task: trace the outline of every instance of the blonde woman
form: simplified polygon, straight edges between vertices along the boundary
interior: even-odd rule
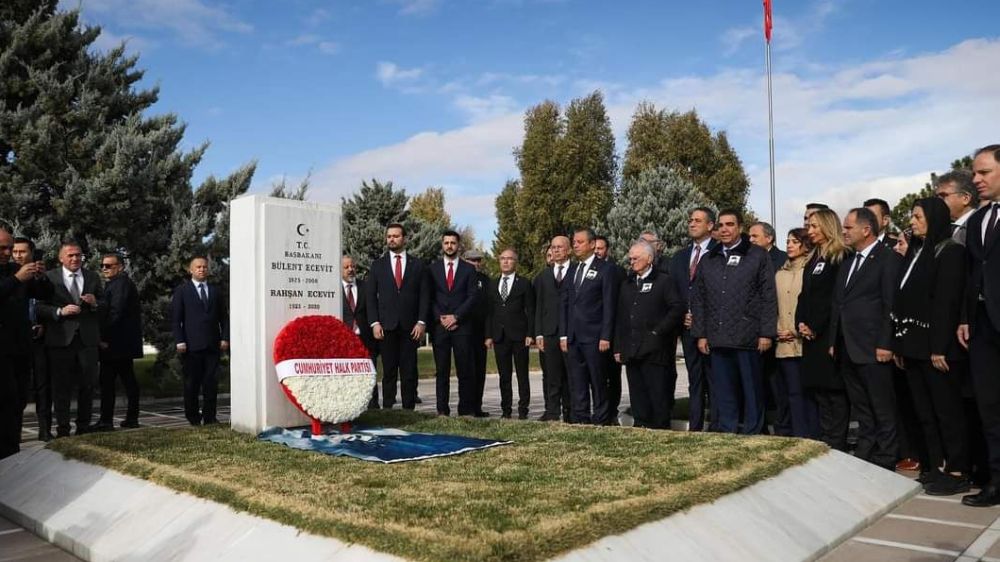
[[[796,310],[802,286],[804,270],[811,257],[812,245],[805,228],[796,228],[788,233],[786,244],[787,260],[776,273],[776,285],[778,309],[776,348],[777,372],[772,379],[772,387],[779,416],[775,424],[775,434],[800,437],[819,438],[818,415],[815,402],[803,392],[801,373],[802,341],[796,321]]]
[[[847,251],[843,242],[841,223],[836,213],[828,209],[821,209],[812,214],[807,221],[807,235],[814,248],[813,254],[803,269],[802,287],[796,309],[796,325],[802,340],[802,353],[801,370],[804,392],[813,399],[818,409],[819,427],[819,438],[833,448],[843,451],[847,450],[847,436],[850,408],[843,380],[827,350],[833,343],[830,338],[829,329],[833,296],[837,275]]]

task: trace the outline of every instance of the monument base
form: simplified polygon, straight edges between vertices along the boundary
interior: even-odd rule
[[[308,534],[300,530],[93,465],[65,459],[61,454],[37,446],[0,461],[0,514],[85,560],[273,560],[402,560],[366,547]],[[718,500],[598,541],[554,558],[567,561],[630,560],[642,561],[813,560],[919,491],[919,484],[839,452],[832,451]]]

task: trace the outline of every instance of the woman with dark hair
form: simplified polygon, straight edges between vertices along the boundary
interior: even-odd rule
[[[803,270],[802,288],[798,299],[795,322],[802,339],[803,350],[800,370],[804,391],[817,405],[819,420],[819,439],[835,449],[846,452],[850,407],[842,376],[838,373],[833,359],[827,351],[833,344],[829,332],[833,294],[839,269],[848,250],[843,242],[841,223],[836,213],[829,209],[821,209],[809,216],[807,223],[807,235],[814,247],[813,254]]]
[[[802,338],[798,331],[795,319],[798,300],[802,287],[804,268],[810,260],[813,246],[804,227],[789,231],[786,243],[787,260],[775,275],[778,308],[777,333],[775,352],[779,369],[771,381],[774,396],[779,412],[786,411],[790,413],[791,427],[774,428],[777,434],[800,437],[819,438],[818,415],[815,402],[803,392],[801,376]]]
[[[950,495],[969,491],[971,484],[968,477],[970,462],[961,394],[960,378],[949,372],[954,361],[961,359],[955,335],[958,326],[965,282],[965,249],[951,238],[951,221],[947,205],[936,196],[917,200],[914,204],[910,221],[912,235],[905,259],[892,313],[894,324],[894,352],[898,366],[905,370],[914,405],[922,428],[928,458],[920,479],[924,484],[927,493],[933,495]]]

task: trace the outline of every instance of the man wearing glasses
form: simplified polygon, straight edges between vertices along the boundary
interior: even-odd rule
[[[115,403],[116,380],[120,379],[126,391],[127,403],[126,416],[120,427],[127,428],[138,428],[138,409],[139,389],[133,369],[133,359],[143,357],[141,309],[136,286],[125,272],[122,257],[116,253],[107,253],[102,256],[101,271],[106,281],[102,298],[101,333],[100,356],[101,360],[100,375],[101,408],[100,419],[95,429],[99,431],[110,431],[114,429],[113,422]]]
[[[98,378],[98,368],[100,333],[97,295],[102,293],[101,281],[96,273],[82,269],[83,255],[81,246],[72,240],[62,243],[59,252],[60,267],[46,273],[55,288],[53,295],[48,300],[38,303],[37,312],[45,327],[45,345],[50,355],[53,399],[57,428],[56,437],[67,437],[70,431],[70,406],[73,388],[77,388],[77,406],[76,435],[84,434],[91,430],[93,387]]]
[[[972,181],[971,173],[965,170],[955,170],[938,177],[935,190],[935,195],[943,200],[948,207],[952,224],[952,238],[957,242],[964,245],[966,240],[966,222],[978,207],[979,199]]]

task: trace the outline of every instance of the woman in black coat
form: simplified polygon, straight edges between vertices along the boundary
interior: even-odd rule
[[[905,370],[916,412],[921,424],[929,463],[920,480],[925,483],[926,493],[933,495],[949,495],[969,491],[971,484],[968,478],[970,461],[965,418],[962,408],[961,379],[950,369],[961,356],[955,334],[958,326],[965,282],[965,249],[951,238],[948,206],[938,197],[919,199],[913,206],[911,218],[912,238],[906,256],[893,308],[894,332],[894,349],[897,365]]]
[[[820,439],[832,448],[847,451],[847,436],[850,408],[843,380],[827,350],[833,343],[830,338],[829,329],[834,289],[839,269],[848,250],[843,243],[841,223],[836,213],[828,209],[821,209],[810,216],[807,223],[807,234],[815,249],[812,259],[806,264],[796,310],[796,324],[803,339],[801,366],[801,379],[804,390],[817,406],[820,430]]]

